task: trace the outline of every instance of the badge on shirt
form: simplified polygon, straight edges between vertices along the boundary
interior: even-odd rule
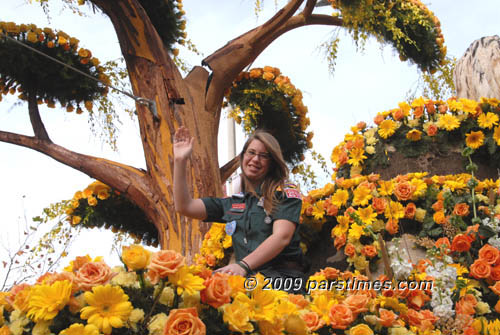
[[[293,198],[302,199],[302,196],[300,192],[296,189],[292,189],[288,188],[289,189],[285,189],[285,191],[287,198]]]
[[[233,203],[231,206],[231,207],[230,211],[234,213],[243,213],[245,211],[245,207],[246,207],[245,203]]]
[[[232,236],[234,233],[236,229],[237,222],[234,220],[230,222],[227,222],[225,226],[225,231],[227,235]]]

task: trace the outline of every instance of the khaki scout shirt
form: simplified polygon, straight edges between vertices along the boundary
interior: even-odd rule
[[[281,199],[280,203],[271,215],[272,223],[265,223],[266,214],[263,207],[259,202],[259,198],[253,196],[249,193],[239,193],[227,198],[202,198],[206,208],[207,217],[204,221],[213,222],[219,222],[228,223],[236,220],[236,229],[232,236],[233,246],[236,260],[239,261],[255,250],[263,241],[272,234],[273,225],[275,220],[284,219],[299,224],[302,203],[300,192],[295,189],[285,189],[284,192],[278,192],[278,199]],[[296,227],[294,234],[288,246],[284,248],[281,253],[268,263],[258,268],[263,268],[275,264],[280,261],[300,261],[302,253],[300,246],[300,238]]]

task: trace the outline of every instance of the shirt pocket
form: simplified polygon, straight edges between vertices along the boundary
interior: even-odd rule
[[[258,211],[254,211],[249,213],[250,217],[250,222],[252,234],[252,238],[257,240],[259,244],[263,242],[268,237],[272,234],[272,230],[273,224],[271,223],[269,224],[265,223],[266,213],[262,210]]]

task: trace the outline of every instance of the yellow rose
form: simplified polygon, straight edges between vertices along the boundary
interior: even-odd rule
[[[97,204],[97,199],[95,197],[91,196],[87,199],[89,205],[92,206],[96,206]]]
[[[308,329],[306,324],[304,320],[298,315],[290,315],[286,320],[284,324],[285,330],[287,334],[300,335],[305,335],[308,333]]]
[[[417,208],[415,214],[415,220],[419,222],[423,222],[424,218],[426,214],[426,210],[419,208]]]
[[[491,310],[488,304],[484,302],[481,301],[480,303],[479,301],[475,307],[476,312],[480,315],[486,314],[491,312]]]
[[[353,327],[348,331],[349,335],[374,335],[374,333],[372,329],[367,325],[365,324],[359,324]]]
[[[370,146],[366,146],[365,149],[365,151],[366,153],[371,155],[375,153],[375,151],[376,151],[374,146],[368,145]]]
[[[122,252],[122,260],[129,270],[133,271],[146,269],[150,262],[152,253],[141,246],[135,244],[127,247],[123,247]]]
[[[392,327],[394,328],[389,328],[388,335],[407,335],[412,334],[414,333],[410,333],[410,331],[404,327]]]
[[[148,328],[149,332],[150,335],[162,335],[164,331],[165,324],[168,317],[165,313],[160,313],[153,316],[148,324]]]

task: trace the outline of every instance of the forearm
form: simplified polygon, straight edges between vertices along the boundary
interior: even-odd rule
[[[174,195],[174,203],[176,211],[182,214],[193,218],[202,220],[206,218],[206,211],[203,202],[199,199],[192,199],[187,182],[187,177],[186,173],[187,167],[187,160],[183,159],[175,160],[174,165],[173,191]]]

